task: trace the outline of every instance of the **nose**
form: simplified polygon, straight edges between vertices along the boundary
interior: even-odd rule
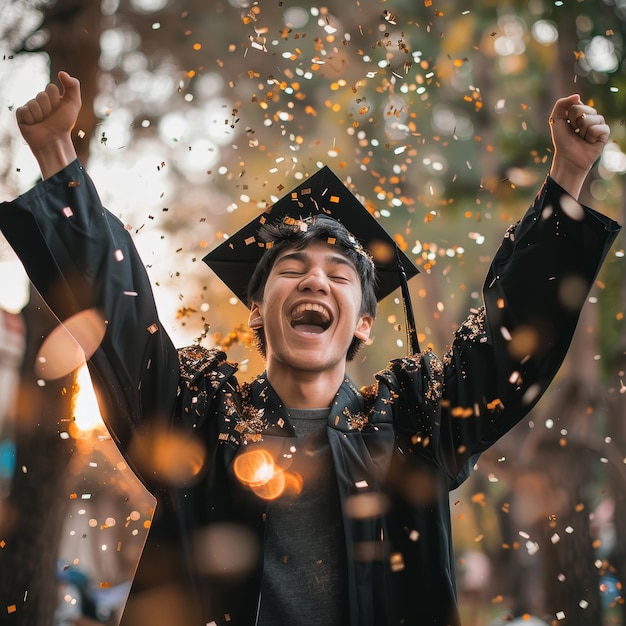
[[[318,268],[313,268],[307,272],[302,278],[298,286],[301,291],[321,292],[326,294],[329,293],[329,283],[326,274]]]

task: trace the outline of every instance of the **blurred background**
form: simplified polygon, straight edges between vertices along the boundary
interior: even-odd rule
[[[583,201],[623,223],[625,219],[626,123],[625,0],[486,0],[460,3],[454,0],[334,0],[325,5],[288,0],[0,0],[0,200],[10,200],[37,182],[38,170],[15,125],[15,110],[65,69],[82,81],[83,107],[75,133],[76,146],[106,205],[128,225],[150,274],[163,322],[177,345],[223,346],[240,366],[239,380],[250,380],[264,366],[250,345],[246,311],[200,260],[210,249],[323,165],[330,166],[383,224],[422,271],[410,284],[421,345],[442,355],[469,310],[480,306],[482,281],[506,228],[522,216],[547,174],[552,154],[547,121],[555,99],[575,92],[606,116],[613,135],[584,190]],[[613,247],[586,306],[567,360],[538,409],[480,460],[474,477],[451,495],[461,608],[465,625],[536,624],[626,626],[622,581],[626,578],[626,268],[622,235]],[[84,368],[60,370],[53,379],[42,377],[35,364],[43,340],[59,325],[30,287],[8,245],[1,240],[0,255],[0,622],[42,625],[116,623],[153,514],[154,502],[130,472],[102,425]],[[382,302],[373,337],[349,371],[357,384],[370,384],[373,374],[407,349],[399,293]]]

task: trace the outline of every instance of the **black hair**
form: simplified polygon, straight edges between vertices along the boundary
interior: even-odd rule
[[[248,306],[255,302],[262,302],[266,281],[278,256],[284,251],[289,249],[302,250],[315,241],[322,241],[334,245],[347,258],[352,262],[360,279],[362,295],[360,314],[376,318],[377,304],[375,292],[377,276],[372,258],[353,235],[338,221],[323,214],[300,220],[286,218],[278,223],[265,223],[259,230],[258,239],[265,243],[266,249],[248,283],[247,296]],[[355,336],[347,352],[347,361],[353,360],[364,342]],[[266,357],[266,341],[264,332],[262,328],[255,330],[257,346],[262,355]]]

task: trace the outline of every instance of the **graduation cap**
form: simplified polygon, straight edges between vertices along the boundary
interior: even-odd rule
[[[248,283],[267,246],[257,235],[262,225],[268,223],[280,223],[290,218],[297,221],[323,214],[340,222],[370,254],[374,262],[377,276],[376,297],[379,301],[401,286],[407,327],[408,346],[414,355],[419,349],[407,281],[420,272],[416,266],[399,248],[396,243],[376,219],[326,165],[287,194],[204,257],[203,261],[211,268],[242,302],[248,306],[247,297]]]

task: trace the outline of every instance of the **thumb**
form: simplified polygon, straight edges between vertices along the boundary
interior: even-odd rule
[[[582,101],[579,94],[572,94],[568,96],[560,99],[555,103],[552,115],[556,118],[567,118],[567,114],[570,108],[575,105],[582,104]]]
[[[76,78],[70,75],[68,72],[60,71],[58,75],[59,80],[63,88],[63,99],[68,100],[76,100],[80,103],[80,81]]]

